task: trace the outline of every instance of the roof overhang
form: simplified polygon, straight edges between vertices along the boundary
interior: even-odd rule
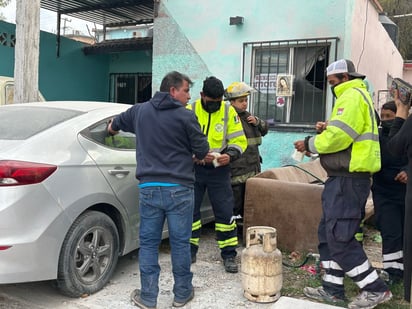
[[[41,8],[56,12],[59,15],[66,15],[90,22],[98,24],[104,27],[115,27],[131,25],[153,23],[154,13],[154,6],[155,0],[41,0],[40,4]]]

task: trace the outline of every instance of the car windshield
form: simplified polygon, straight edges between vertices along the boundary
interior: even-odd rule
[[[83,113],[84,112],[63,109],[59,109],[44,107],[18,106],[9,106],[6,108],[0,108],[0,139],[13,140],[24,140],[57,124],[67,120]]]

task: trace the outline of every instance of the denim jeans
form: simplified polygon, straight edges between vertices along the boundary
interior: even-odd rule
[[[158,284],[160,271],[160,267],[158,262],[159,248],[164,223],[166,218],[168,223],[169,239],[171,247],[172,270],[174,278],[174,300],[179,302],[187,300],[193,290],[192,281],[193,274],[190,270],[191,264],[190,245],[189,240],[191,236],[194,202],[194,192],[193,188],[182,186],[162,187],[164,186],[154,186],[140,189],[139,197],[140,219],[140,237],[139,264],[141,283],[141,298],[143,303],[148,306],[156,306],[159,289]]]

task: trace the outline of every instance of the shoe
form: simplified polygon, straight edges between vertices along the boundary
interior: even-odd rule
[[[196,263],[196,254],[192,254],[191,257],[191,264]]]
[[[140,296],[141,292],[141,290],[139,289],[135,289],[131,294],[131,300],[136,307],[143,309],[156,309],[156,305],[155,307],[145,305],[142,301]]]
[[[192,290],[191,294],[189,296],[185,301],[179,302],[175,300],[173,301],[172,306],[175,307],[182,307],[184,306],[191,301],[194,297],[194,290]]]
[[[305,287],[303,291],[306,296],[310,298],[322,301],[330,302],[331,303],[335,303],[344,302],[345,300],[344,298],[340,298],[331,294],[324,290],[325,289],[321,286],[313,288],[311,287]]]
[[[237,273],[238,271],[238,265],[236,264],[235,257],[232,257],[224,259],[224,263],[225,271],[231,273]]]
[[[362,291],[348,306],[349,309],[369,309],[374,308],[378,305],[385,302],[389,301],[392,297],[392,293],[388,290],[384,292],[374,292]]]

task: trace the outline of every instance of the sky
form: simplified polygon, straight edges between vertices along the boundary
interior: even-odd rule
[[[61,34],[73,34],[77,30],[84,35],[88,35],[87,24],[90,30],[95,26],[92,23],[84,21],[71,17],[62,14],[61,25]],[[57,13],[52,11],[41,9],[40,12],[40,30],[41,30],[53,33],[57,33]],[[16,5],[16,0],[12,0],[8,6],[4,8],[0,8],[0,12],[6,17],[6,21],[11,23],[15,23]],[[65,31],[62,27],[66,26]]]

